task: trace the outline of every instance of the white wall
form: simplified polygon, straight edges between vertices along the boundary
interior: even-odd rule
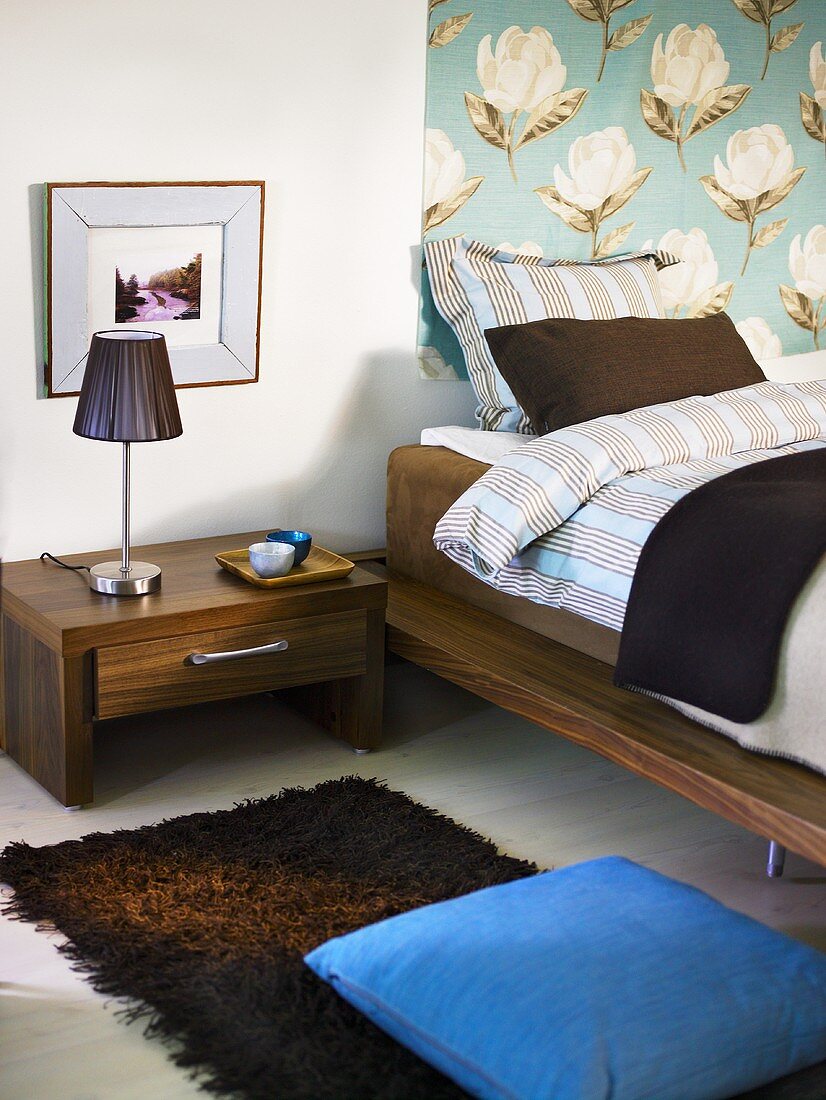
[[[304,526],[331,547],[356,549],[384,543],[384,462],[395,444],[417,441],[422,426],[472,422],[473,399],[466,383],[418,380],[415,358],[417,299],[411,249],[419,239],[425,54],[426,0],[317,0],[311,5],[284,0],[146,0],[133,7],[106,0],[0,0],[0,350],[0,553],[9,560],[49,550],[59,554],[116,545],[119,539],[119,447],[77,438],[70,431],[77,399],[42,400],[39,395],[41,279],[40,185],[43,181],[265,179],[267,184],[260,378],[259,384],[178,391],[185,432],[180,440],[133,448],[134,539],[138,543],[271,526]]]

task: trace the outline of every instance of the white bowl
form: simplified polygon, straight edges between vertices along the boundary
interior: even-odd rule
[[[289,573],[293,566],[295,550],[293,546],[283,543],[264,542],[251,545],[249,549],[249,556],[250,564],[256,574],[263,578],[271,578],[283,576]]]

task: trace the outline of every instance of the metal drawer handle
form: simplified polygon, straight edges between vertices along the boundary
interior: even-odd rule
[[[188,665],[201,665],[224,662],[257,656],[261,656],[286,650],[288,646],[287,639],[257,647],[232,651],[213,653],[190,653],[183,662]]]

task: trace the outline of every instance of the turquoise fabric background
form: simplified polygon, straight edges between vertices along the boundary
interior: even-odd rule
[[[821,0],[430,0],[426,119],[425,240],[465,234],[492,245],[535,243],[547,257],[585,258],[593,254],[594,236],[571,225],[588,226],[589,208],[559,205],[567,221],[546,206],[536,189],[551,187],[550,200],[567,199],[554,172],[557,164],[571,182],[566,196],[583,196],[583,179],[602,187],[608,171],[633,192],[620,209],[603,218],[595,238],[605,254],[620,254],[653,242],[686,257],[665,288],[666,314],[684,316],[727,310],[758,357],[807,351],[826,344],[826,268],[826,152],[822,106],[826,104],[826,66],[819,62],[826,33],[826,3]],[[420,323],[423,372],[430,377],[467,377],[458,343],[435,310],[424,271]],[[534,113],[580,105],[571,118],[513,152],[514,181],[506,148],[513,103],[534,101],[550,90]],[[721,116],[682,143],[683,169],[677,143],[655,132],[642,116],[641,89],[653,96],[656,89],[671,89],[647,105],[651,123],[666,133],[680,125],[683,136],[701,112]],[[616,130],[584,143],[584,161],[602,144],[591,173],[571,174],[568,151],[577,139],[617,126],[624,131],[633,156]],[[487,35],[496,58],[483,53],[485,89],[477,72],[477,51]],[[607,39],[629,44],[607,51],[600,81],[604,17],[608,15]],[[659,62],[659,83],[652,77],[652,55],[660,35],[664,59]],[[532,122],[527,108],[514,120],[513,140]],[[709,195],[708,188],[741,220],[733,220]],[[757,241],[741,274],[750,235]],[[526,39],[510,28],[541,29]],[[708,98],[680,106],[688,93]],[[604,242],[610,232],[630,225],[617,238]],[[737,131],[752,131],[735,139],[733,149],[726,146]]]

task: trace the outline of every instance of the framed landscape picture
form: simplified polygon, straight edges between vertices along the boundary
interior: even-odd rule
[[[151,330],[165,334],[176,387],[250,383],[258,380],[258,366],[264,202],[263,181],[187,183],[50,183],[46,185],[46,310],[45,391],[49,398],[79,394],[91,335],[97,331],[122,328]]]

